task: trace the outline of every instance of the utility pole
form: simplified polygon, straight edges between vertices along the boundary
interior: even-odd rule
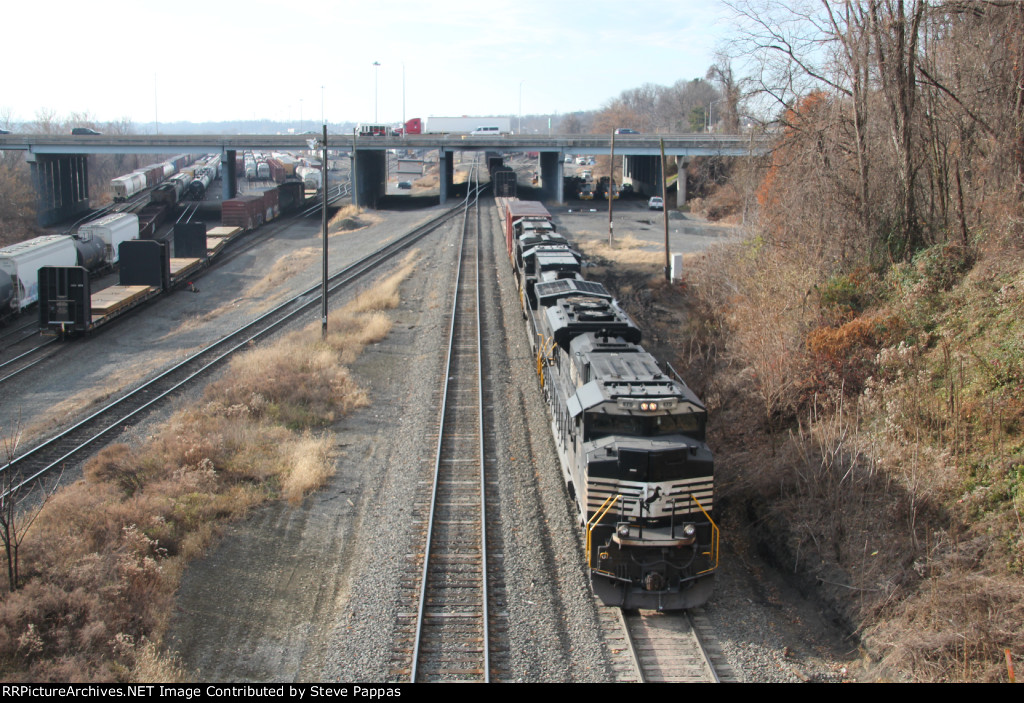
[[[612,246],[614,241],[613,232],[613,199],[614,177],[615,131],[613,130],[611,137],[610,162],[609,169],[609,180],[606,192],[606,197],[608,201],[608,245]]]
[[[669,241],[668,207],[666,177],[666,163],[664,145],[664,139],[660,137],[661,167],[662,201],[664,232],[665,256],[665,269],[664,267],[666,281],[671,281],[671,274]],[[677,179],[677,188],[681,187],[685,187],[685,178]]]
[[[322,339],[326,339],[328,327],[328,224],[327,210],[328,190],[328,171],[327,166],[328,162],[327,125],[323,122],[322,145],[322,162],[321,166],[322,178],[322,224],[323,246],[322,277]]]

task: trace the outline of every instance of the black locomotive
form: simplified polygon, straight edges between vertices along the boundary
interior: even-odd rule
[[[585,526],[587,558],[595,592],[607,605],[672,611],[699,606],[709,598],[718,561],[719,531],[712,517],[714,484],[712,455],[705,441],[706,407],[676,374],[668,374],[640,344],[643,333],[601,284],[582,279],[579,255],[555,231],[549,214],[534,202],[526,206],[515,200],[498,200],[504,211],[506,239],[520,294],[565,481],[578,506],[580,523]]]

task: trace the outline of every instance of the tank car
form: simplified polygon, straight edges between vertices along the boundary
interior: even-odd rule
[[[206,190],[209,186],[212,180],[209,170],[203,169],[197,171],[189,186],[189,195],[194,200],[200,200],[204,198]]]
[[[76,240],[80,242],[86,242],[93,240],[100,242],[104,252],[102,261],[97,264],[98,267],[114,264],[118,262],[118,249],[121,242],[133,240],[139,238],[139,219],[137,215],[129,213],[115,213],[101,218],[81,226],[76,235]],[[84,266],[91,271],[96,271],[96,267],[79,264]]]
[[[307,166],[301,166],[295,169],[296,175],[302,180],[306,188],[312,190],[314,189],[319,190],[322,184],[321,175],[320,170]]]

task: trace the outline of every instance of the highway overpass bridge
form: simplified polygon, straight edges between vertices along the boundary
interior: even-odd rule
[[[322,134],[309,133],[298,135],[84,135],[66,136],[19,134],[0,135],[0,150],[26,150],[38,199],[39,223],[47,227],[89,208],[87,155],[94,153],[139,153],[144,154],[221,153],[229,175],[222,179],[225,200],[236,195],[235,155],[239,151],[306,151]],[[413,135],[378,137],[328,134],[328,150],[345,154],[353,158],[354,192],[359,204],[372,207],[386,191],[388,149],[439,150],[440,200],[445,202],[452,187],[455,152],[536,152],[543,198],[564,203],[563,172],[565,155],[609,155],[613,137],[590,135],[510,135],[488,136],[446,135]],[[772,140],[751,135],[640,135],[615,135],[615,156],[623,158],[623,172],[639,191],[660,195],[662,178],[661,147],[664,141],[664,153],[682,165],[695,156],[748,156],[766,153]],[[677,188],[678,204],[685,202],[685,188]]]

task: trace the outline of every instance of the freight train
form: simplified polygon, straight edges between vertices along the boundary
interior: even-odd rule
[[[5,247],[0,250],[0,318],[4,318],[18,313],[37,301],[39,293],[38,289],[37,272],[42,266],[78,266],[93,274],[112,268],[118,261],[118,249],[121,242],[138,238],[139,219],[135,214],[120,213],[106,216],[82,226],[76,235],[46,235]]]
[[[38,269],[39,328],[43,333],[65,337],[90,333],[155,297],[187,285],[206,267],[216,260],[228,243],[286,212],[297,211],[305,205],[302,183],[293,181],[263,191],[256,195],[242,196],[222,202],[221,226],[208,230],[203,222],[176,224],[173,231],[173,256],[167,242],[142,239],[122,240],[119,246],[119,284],[93,292],[88,270],[80,265],[50,263]]]
[[[39,273],[45,266],[54,269],[81,269],[74,276],[89,278],[123,264],[120,260],[121,243],[137,240],[151,240],[173,205],[186,195],[193,176],[184,172],[173,177],[152,192],[150,203],[137,214],[121,213],[109,215],[81,226],[75,235],[46,235],[0,249],[0,322],[5,321],[37,302],[43,287]],[[284,214],[301,209],[306,202],[303,184],[298,181],[290,181],[277,187],[268,188],[256,195],[243,196],[222,202],[222,228],[216,228],[205,234],[200,244],[181,244],[175,231],[175,253],[182,258],[201,260],[199,268],[226,244],[229,238],[253,229]],[[161,288],[173,287],[177,278],[189,271],[178,267],[167,254],[169,275]],[[62,332],[89,330],[71,328],[55,319],[41,319],[41,327],[52,331],[56,327]],[[180,253],[185,246],[190,253]],[[161,242],[151,243],[167,248]]]
[[[705,440],[707,417],[705,406],[674,371],[668,374],[640,344],[643,332],[600,283],[583,279],[581,257],[556,230],[549,212],[539,203],[499,198],[507,251],[519,289],[523,309],[564,478],[585,529],[586,557],[594,590],[606,605],[661,610],[696,608],[709,598],[718,564],[719,530],[713,519],[713,459]]]
[[[122,202],[145,189],[154,187],[175,174],[192,162],[192,156],[188,154],[183,154],[161,163],[145,166],[129,174],[117,177],[111,180],[111,188],[113,192],[113,198],[115,202]]]

